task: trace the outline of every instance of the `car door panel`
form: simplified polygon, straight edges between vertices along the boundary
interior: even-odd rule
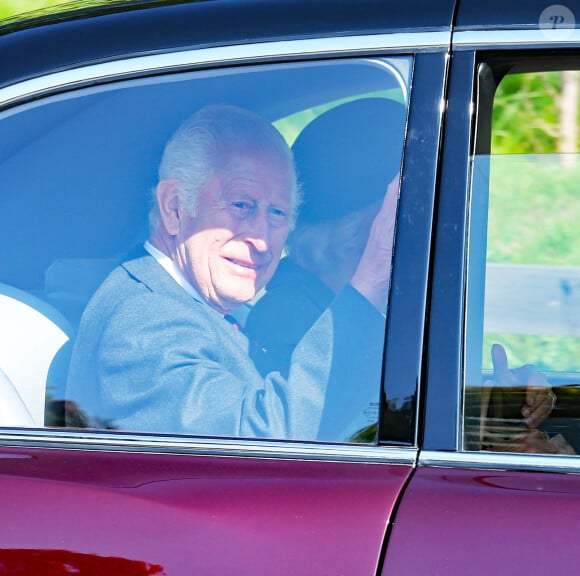
[[[229,573],[234,566],[237,574],[375,574],[390,513],[413,467],[402,464],[300,461],[290,459],[94,452],[90,451],[4,448],[0,455],[3,501],[3,526],[0,530],[0,563],[11,560],[17,550],[34,550],[39,554],[32,559],[20,558],[27,574],[39,557],[48,560],[55,551],[66,552],[72,565],[85,555],[91,555],[98,566],[99,559],[119,558],[161,567],[166,574],[200,573],[205,574]]]
[[[394,521],[382,573],[407,575],[426,574],[537,574],[567,571],[577,562],[578,556],[575,531],[580,515],[580,488],[577,475],[497,470],[479,470],[427,467],[419,467],[403,497]],[[418,545],[422,552],[414,553]]]
[[[70,317],[77,323],[87,300],[75,291],[86,283],[91,294],[118,261],[118,256],[141,238],[147,209],[142,196],[152,184],[165,139],[190,112],[214,100],[249,108],[274,123],[282,117],[336,104],[339,100],[380,95],[408,104],[387,335],[379,423],[360,444],[322,443],[164,435],[119,430],[109,421],[100,429],[63,429],[63,422],[45,422],[46,428],[3,428],[0,451],[0,487],[4,522],[0,532],[0,574],[266,574],[375,575],[381,570],[387,533],[392,529],[384,571],[391,568],[391,541],[396,555],[402,530],[391,521],[415,469],[424,391],[423,371],[436,189],[454,1],[432,4],[417,0],[403,8],[395,2],[369,0],[366,8],[338,1],[329,15],[327,0],[283,2],[223,0],[216,2],[181,2],[127,11],[82,12],[46,26],[25,25],[0,39],[0,49],[8,62],[0,74],[4,97],[1,121],[9,135],[0,146],[0,157],[13,168],[0,204],[7,226],[4,233],[14,245],[2,258],[2,280],[47,299],[58,308],[63,298],[71,305]],[[82,119],[72,138],[51,139]],[[196,75],[207,80],[207,90],[187,84]],[[140,88],[152,95],[132,101],[131,90]],[[261,84],[252,79],[270,68],[271,78]],[[384,72],[407,82],[382,83]],[[407,516],[407,491],[400,512],[404,528]],[[65,396],[47,397],[61,409]],[[288,72],[304,75],[299,83],[284,75]],[[58,389],[66,386],[66,365]],[[30,119],[17,124],[21,110]],[[35,184],[39,173],[47,190]]]

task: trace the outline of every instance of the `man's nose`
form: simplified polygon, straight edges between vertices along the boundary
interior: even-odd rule
[[[250,243],[257,252],[268,252],[270,245],[270,224],[268,216],[268,211],[264,209],[258,209],[254,215],[249,219],[248,226],[245,236],[246,241]]]

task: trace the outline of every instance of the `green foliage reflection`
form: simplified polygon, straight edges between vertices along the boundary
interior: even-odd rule
[[[489,200],[487,261],[492,263],[555,266],[580,267],[580,196],[579,192],[580,170],[578,115],[580,99],[580,74],[576,71],[554,71],[510,75],[503,79],[498,88],[494,102]],[[501,342],[506,348],[511,365],[533,363],[543,371],[558,370],[580,372],[580,346],[578,338],[564,335],[559,336],[487,333],[484,342],[484,368],[491,369],[491,360],[486,353],[494,342]]]

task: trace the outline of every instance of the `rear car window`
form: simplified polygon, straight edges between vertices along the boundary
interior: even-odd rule
[[[578,70],[518,73],[506,76],[500,83],[494,98],[491,131],[491,154],[477,154],[473,160],[465,392],[464,445],[469,450],[574,454],[580,450],[578,411],[580,376],[580,229],[577,224],[580,214],[578,120]],[[548,416],[533,424],[526,422],[525,408],[534,390],[548,390],[551,409]]]

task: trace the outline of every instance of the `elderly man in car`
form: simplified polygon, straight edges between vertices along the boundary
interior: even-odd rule
[[[299,195],[291,152],[276,128],[256,115],[237,108],[219,106],[202,109],[180,127],[165,148],[155,198],[150,237],[141,254],[116,268],[95,294],[84,313],[73,352],[66,397],[77,404],[93,426],[156,432],[300,439],[318,439],[323,418],[327,437],[342,441],[351,423],[373,402],[378,402],[385,320],[379,309],[386,307],[389,267],[380,265],[384,250],[379,230],[385,212],[395,210],[396,197],[388,197],[383,214],[378,216],[375,234],[352,281],[298,345],[287,380],[276,371],[261,375],[250,358],[250,347],[255,346],[231,320],[229,313],[255,297],[274,274],[298,208]]]
[[[262,374],[250,358],[251,343],[229,314],[254,298],[274,274],[300,203],[291,151],[275,128],[258,116],[234,107],[215,106],[202,109],[179,128],[164,150],[151,218],[151,233],[141,252],[115,269],[99,289],[83,314],[71,362],[66,396],[87,416],[89,426],[155,432],[247,437],[344,440],[366,423],[360,416],[379,400],[386,304],[390,274],[390,252],[385,237],[392,232],[397,201],[395,189],[389,191],[371,229],[369,240],[354,276],[295,348],[287,379],[276,370]],[[532,416],[542,402],[535,401],[528,408]]]

